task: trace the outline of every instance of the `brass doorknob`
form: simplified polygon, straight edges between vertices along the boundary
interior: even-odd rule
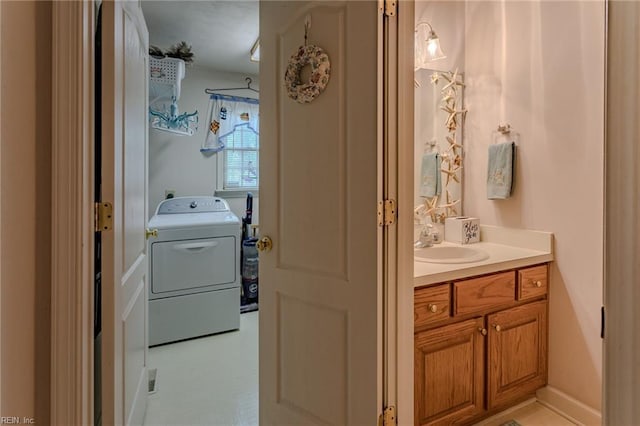
[[[433,313],[435,313],[439,310],[438,309],[436,304],[429,304],[428,307],[429,311]]]
[[[270,237],[266,236],[264,237],[263,237],[256,243],[256,247],[258,251],[263,252],[267,252],[271,250],[273,246],[273,243]]]
[[[158,230],[156,229],[152,229],[146,228],[145,233],[145,238],[148,239],[152,237],[158,237]]]
[[[484,336],[488,335],[487,334],[487,330],[485,328],[481,327],[477,329],[479,330],[478,331]]]

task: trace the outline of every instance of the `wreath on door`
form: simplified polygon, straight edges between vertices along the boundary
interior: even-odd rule
[[[324,91],[330,79],[330,62],[329,57],[322,48],[314,45],[303,45],[290,57],[285,75],[285,84],[288,96],[299,103],[310,103]],[[302,82],[300,76],[301,71],[306,65],[310,65],[311,69],[311,76],[307,82]]]

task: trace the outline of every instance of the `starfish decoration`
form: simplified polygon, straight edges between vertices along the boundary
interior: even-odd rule
[[[462,114],[463,119],[466,114],[467,110],[465,109],[460,110],[456,109],[455,101],[452,106],[448,103],[444,105],[441,109],[449,114],[446,123],[446,125],[450,132],[456,131],[457,126],[457,116]]]
[[[459,157],[459,155],[457,151],[462,149],[462,145],[458,144],[455,140],[455,134],[453,137],[449,136],[446,137],[447,142],[450,144],[448,151],[452,151],[453,155]]]
[[[454,216],[453,215],[457,216],[458,215],[457,211],[455,207],[460,201],[458,198],[458,200],[454,200],[450,199],[452,198],[449,190],[446,190],[446,204],[440,205],[442,206],[439,207],[447,209],[448,215]]]
[[[458,80],[458,68],[457,67],[454,73],[449,72],[449,75],[445,74],[442,74],[442,77],[448,81],[449,83],[443,87],[442,92],[444,93],[447,89],[451,88],[455,88],[455,86],[459,86],[464,87],[465,85],[463,82]]]
[[[447,186],[452,178],[455,182],[460,183],[460,181],[457,175],[457,171],[461,169],[461,167],[451,168],[451,164],[449,164],[449,168],[447,169],[442,169],[440,170],[446,174],[447,174],[447,179],[446,184]]]
[[[424,213],[432,216],[432,219],[435,212],[438,208],[437,203],[438,199],[438,195],[433,197],[425,200],[425,211]]]
[[[438,72],[434,72],[431,76],[431,83],[435,85],[439,82],[439,78],[440,76]]]
[[[442,100],[444,103],[449,104],[452,100],[455,101],[455,96],[456,94],[454,89],[450,89],[443,97]]]

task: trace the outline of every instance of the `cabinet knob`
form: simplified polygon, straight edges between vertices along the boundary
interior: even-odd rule
[[[538,288],[540,288],[542,286],[542,282],[538,280],[539,281],[534,281],[534,285]]]
[[[485,328],[481,327],[477,329],[479,330],[478,331],[484,336],[488,335],[487,334],[487,330]]]
[[[429,304],[428,307],[429,311],[433,313],[437,313],[438,309],[436,304]]]
[[[493,326],[496,331],[499,332],[501,331],[501,326],[499,325],[495,325]]]

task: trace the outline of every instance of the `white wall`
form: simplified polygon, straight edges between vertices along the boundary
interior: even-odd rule
[[[603,2],[474,2],[466,2],[466,53],[465,57],[467,114],[465,142],[464,213],[478,217],[485,224],[550,231],[555,235],[555,261],[551,270],[549,328],[549,385],[597,410],[601,408],[602,345],[599,333],[603,286],[603,179],[604,57],[605,11]],[[491,142],[491,133],[499,123],[509,122],[521,135],[518,151],[515,193],[511,199],[502,201],[486,200],[487,147]]]
[[[216,188],[217,170],[217,155],[204,156],[199,150],[207,131],[206,115],[210,96],[203,92],[207,88],[246,87],[245,74],[225,73],[195,66],[186,68],[186,75],[182,83],[181,97],[178,102],[180,112],[192,112],[197,109],[199,113],[199,129],[193,136],[182,136],[150,128],[149,141],[149,216],[153,215],[159,202],[165,198],[165,189],[176,190],[176,196],[205,195],[213,195]],[[245,196],[241,198],[226,198],[235,214],[239,217],[244,216]],[[244,90],[220,92],[220,93],[249,97],[257,97],[257,93]],[[254,192],[254,223],[258,223],[258,194]],[[259,88],[258,76],[252,76],[252,87]]]
[[[0,147],[1,169],[0,206],[1,300],[0,337],[1,343],[1,416],[24,416],[34,418],[37,424],[49,424],[50,352],[51,228],[50,224],[51,194],[51,2],[24,1],[20,2],[1,2],[0,44],[1,58]]]

